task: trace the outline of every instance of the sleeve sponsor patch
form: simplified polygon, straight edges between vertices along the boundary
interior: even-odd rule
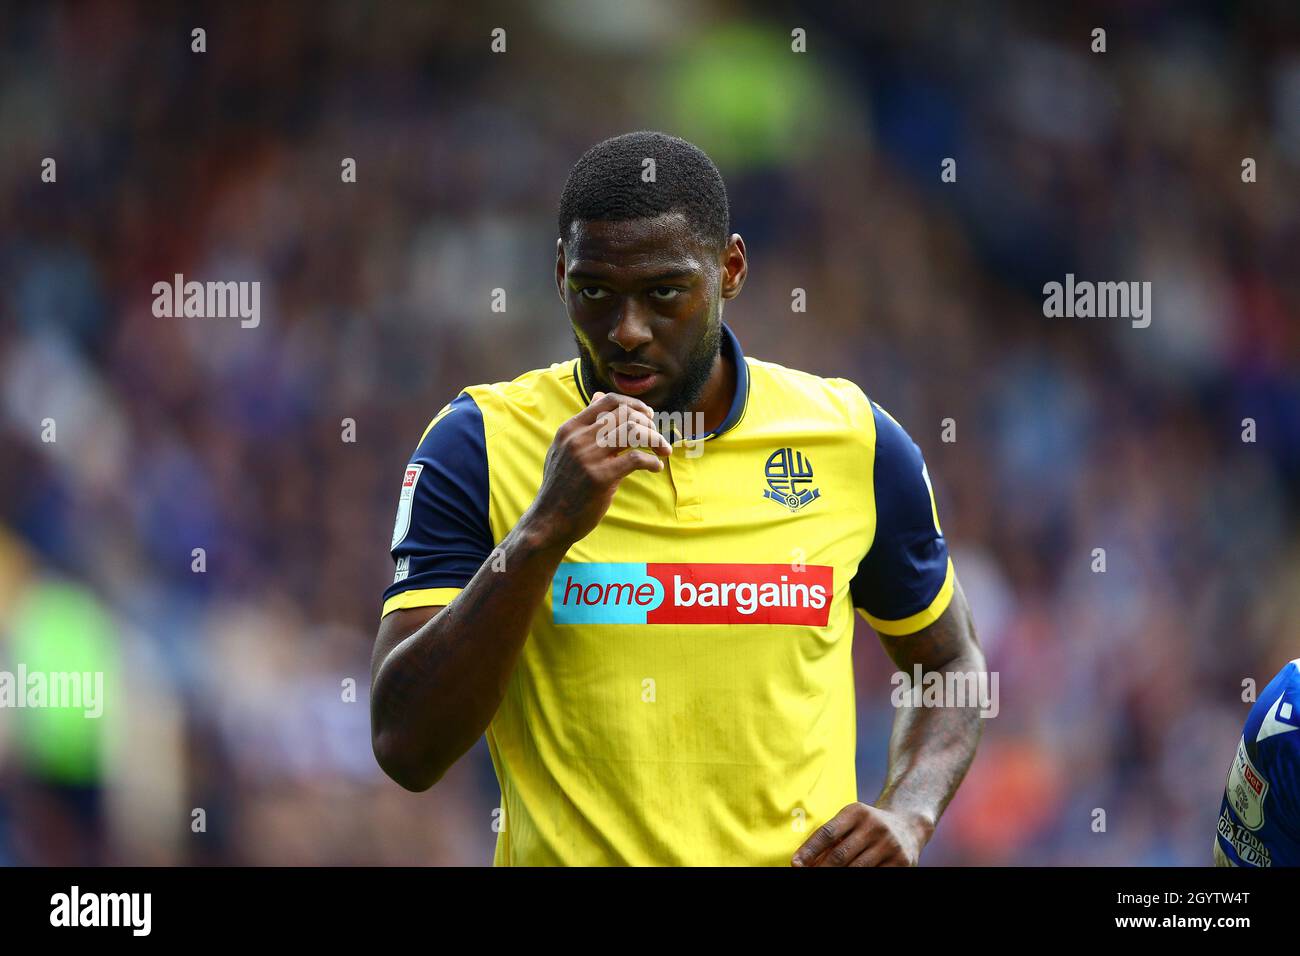
[[[1244,740],[1240,740],[1227,783],[1227,796],[1233,808],[1248,830],[1258,830],[1264,823],[1264,802],[1268,789],[1268,782],[1259,772],[1250,759],[1245,747]]]
[[[395,522],[390,550],[396,548],[404,539],[409,532],[410,528],[413,501],[416,487],[424,464],[412,464],[406,468],[399,498],[399,503]]]

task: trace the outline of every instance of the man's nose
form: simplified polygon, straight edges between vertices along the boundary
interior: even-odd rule
[[[609,339],[617,344],[626,352],[631,352],[649,343],[653,337],[650,324],[650,318],[637,303],[634,297],[626,297],[619,318],[609,335]]]

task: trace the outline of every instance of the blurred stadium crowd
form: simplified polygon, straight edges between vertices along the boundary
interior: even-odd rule
[[[1294,4],[1111,3],[1069,16],[1014,3],[820,5],[542,1],[510,5],[225,4],[209,9],[109,3],[0,6],[0,665],[103,671],[108,677],[101,720],[54,710],[0,710],[0,863],[489,863],[498,790],[482,743],[430,793],[412,796],[384,778],[371,757],[366,692],[400,472],[427,420],[465,384],[501,380],[574,354],[553,281],[554,207],[569,167],[592,142],[628,129],[659,128],[695,141],[719,163],[752,258],[749,283],[725,314],[749,355],[855,381],[905,425],[926,454],[941,517],[1002,694],[972,770],[924,856],[928,864],[1207,864],[1219,798],[1246,711],[1241,682],[1264,683],[1300,650],[1300,269],[1300,17]],[[857,636],[859,791],[869,802],[884,777],[892,666],[862,624]],[[1043,317],[1041,286],[1065,277],[1153,283],[1153,322]],[[261,321],[155,318],[150,288],[173,277],[261,281]],[[807,54],[790,52],[792,28],[807,30]],[[1095,26],[1107,28],[1107,52],[1089,52]],[[57,183],[40,181],[42,158],[57,159]],[[940,182],[942,158],[957,159],[957,182]],[[793,288],[807,290],[808,313],[791,313]],[[507,29],[507,52],[488,51],[496,26]],[[191,53],[191,28],[206,29],[206,53]],[[341,182],[342,158],[356,159],[357,183]],[[1242,183],[1242,158],[1256,160],[1258,182]],[[491,289],[507,289],[506,311],[490,310]]]

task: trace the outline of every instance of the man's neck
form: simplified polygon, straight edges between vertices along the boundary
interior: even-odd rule
[[[700,399],[691,410],[693,421],[695,414],[703,414],[703,434],[708,434],[719,428],[726,418],[733,403],[737,384],[737,373],[733,362],[726,349],[720,349],[713,370],[706,384]]]

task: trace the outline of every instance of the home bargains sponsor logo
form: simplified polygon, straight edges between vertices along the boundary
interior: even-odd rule
[[[830,566],[807,566],[801,572],[781,564],[565,563],[561,563],[553,579],[552,598],[553,621],[557,624],[787,624],[821,627],[828,623],[834,571]]]

